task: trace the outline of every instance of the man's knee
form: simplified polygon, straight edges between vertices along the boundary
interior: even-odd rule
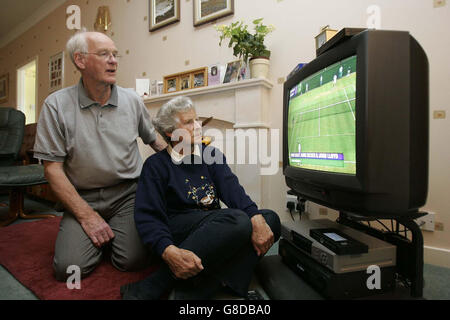
[[[146,252],[139,252],[132,254],[122,255],[124,254],[118,254],[113,252],[111,256],[111,262],[115,268],[121,271],[136,271],[141,270],[147,267],[151,264],[150,254]]]
[[[57,281],[63,282],[75,272],[80,272],[80,278],[84,278],[95,269],[99,262],[100,261],[89,261],[75,256],[65,257],[55,255],[53,262],[54,275]]]

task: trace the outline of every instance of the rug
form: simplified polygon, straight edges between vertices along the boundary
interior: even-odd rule
[[[111,263],[105,258],[93,272],[81,281],[81,289],[68,289],[66,282],[59,282],[54,278],[52,266],[55,242],[61,217],[47,219],[14,225],[0,229],[0,263],[21,283],[35,294],[39,299],[46,300],[109,300],[120,299],[120,286],[143,279],[156,269],[156,265],[139,272],[122,272],[114,268]]]

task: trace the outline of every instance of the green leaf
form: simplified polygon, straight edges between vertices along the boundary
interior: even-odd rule
[[[254,20],[253,23],[254,24],[256,25],[261,23],[263,19],[264,18],[261,18]]]
[[[233,49],[233,53],[236,57],[243,58],[246,62],[249,56],[266,56],[270,55],[270,51],[267,50],[264,41],[266,35],[274,30],[273,26],[268,27],[262,24],[263,18],[253,20],[254,28],[254,32],[253,34],[248,31],[248,26],[242,21],[237,21],[232,23],[228,26],[221,26],[216,28],[220,35],[219,45],[222,45],[222,43],[225,39],[229,39],[228,47]]]

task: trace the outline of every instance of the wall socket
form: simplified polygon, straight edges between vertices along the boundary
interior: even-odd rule
[[[436,110],[434,111],[433,112],[433,119],[445,119],[446,117],[446,111],[444,110]]]
[[[433,112],[433,119],[445,119],[446,115],[445,117],[445,110],[436,110],[434,111]]]
[[[442,7],[446,5],[446,0],[433,0],[433,7],[435,8]]]
[[[327,216],[328,214],[328,209],[324,207],[319,207],[319,215],[323,216]]]
[[[289,201],[294,203],[294,211],[295,213],[298,201],[297,196],[288,194],[286,196],[286,206]],[[290,210],[286,207],[286,211],[288,211]]]
[[[422,217],[415,219],[416,222],[421,229],[427,231],[431,231],[431,232],[435,231],[435,213],[433,212],[428,212],[428,214]]]
[[[339,215],[339,212],[335,210],[320,205],[310,201],[306,201],[305,206],[305,211],[307,214],[308,219],[312,220],[319,219],[325,219],[336,220]]]

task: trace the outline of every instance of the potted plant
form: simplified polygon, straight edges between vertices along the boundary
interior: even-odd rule
[[[220,34],[220,40],[219,45],[222,45],[223,40],[229,39],[228,47],[233,48],[233,54],[246,64],[250,58],[250,69],[252,78],[256,78],[260,77],[267,78],[269,67],[269,59],[271,53],[264,44],[265,36],[274,30],[274,25],[267,26],[262,24],[263,17],[253,21],[254,29],[254,33],[249,32],[248,27],[243,21],[235,22],[228,26],[224,25],[216,27],[216,29]]]

